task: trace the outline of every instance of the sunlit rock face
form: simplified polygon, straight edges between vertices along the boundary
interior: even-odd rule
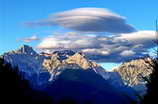
[[[45,59],[43,63],[43,65],[54,77],[64,70],[65,69],[69,68],[73,69],[77,69],[82,68],[84,70],[88,70],[88,69],[92,70],[101,75],[103,75],[104,78],[104,75],[106,72],[103,68],[94,62],[89,61],[85,58],[83,54],[79,52],[77,53],[75,53],[71,51],[68,51],[73,54],[69,54],[66,50],[66,52],[61,52],[65,54],[63,54],[56,52],[53,53],[50,59]]]
[[[123,64],[118,67],[115,67],[113,70],[113,71],[118,72],[121,76],[125,84],[132,87],[137,91],[144,94],[145,90],[146,90],[145,83],[146,83],[143,78],[143,77],[147,77],[152,73],[152,69],[150,65],[151,63],[152,65],[152,58],[148,57],[140,59],[138,59],[123,63]]]

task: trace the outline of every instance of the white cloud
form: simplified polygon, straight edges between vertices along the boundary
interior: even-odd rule
[[[154,47],[155,44],[153,43],[150,44],[151,41],[155,38],[154,36],[155,33],[152,31],[145,33],[145,31],[140,31],[138,32],[126,34],[127,35],[126,38],[124,34],[119,34],[112,37],[110,37],[94,35],[78,34],[74,32],[72,34],[71,32],[69,33],[57,35],[52,35],[42,40],[40,44],[39,43],[38,48],[43,49],[55,50],[62,49],[71,49],[76,51],[80,51],[84,52],[89,59],[100,62],[115,62],[127,60],[133,58],[140,57],[138,56],[143,56],[145,52],[147,52],[148,49]]]
[[[122,34],[116,38],[114,39],[117,40],[126,40],[133,44],[137,45],[138,48],[138,46],[141,47],[139,46],[148,47],[152,47],[150,46],[154,44],[154,41],[156,36],[154,31],[137,31],[139,32],[135,32],[126,34]]]
[[[108,50],[106,49],[85,49],[81,50],[83,53],[94,54],[109,55],[110,54]]]
[[[39,38],[35,35],[32,36],[27,38],[25,38],[17,39],[17,42],[21,41],[26,42],[27,42],[27,43],[32,41],[39,40]]]
[[[134,51],[130,50],[125,50],[121,52],[120,55],[123,56],[132,56],[136,53]]]
[[[88,35],[80,35],[76,33],[68,32],[70,33],[66,33],[64,36],[63,34],[59,35],[53,35],[43,39],[43,41],[36,47],[40,48],[53,49],[65,48],[66,49],[79,49],[90,48],[94,48],[98,47],[97,44],[95,46],[95,42],[96,44],[97,42],[94,36]]]
[[[43,40],[37,47],[38,48],[49,48],[47,49],[54,48],[60,48],[61,47],[60,44],[63,43],[62,41],[58,42],[58,40],[54,38],[48,37],[44,39]]]
[[[57,25],[59,26],[73,30],[79,31],[82,32],[102,32],[119,33],[125,33],[134,32],[135,30],[132,26],[126,23],[126,19],[123,17],[110,11],[106,9],[100,8],[77,8],[79,9],[75,9],[62,12],[50,15],[48,19],[40,21],[26,23],[27,25],[36,26],[46,26],[44,25],[51,26]]]

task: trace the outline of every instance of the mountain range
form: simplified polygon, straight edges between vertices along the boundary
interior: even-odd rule
[[[117,104],[128,104],[131,99],[135,101],[139,101],[137,94],[144,95],[146,87],[145,86],[145,82],[138,76],[142,75],[144,77],[149,76],[152,72],[149,67],[149,65],[145,62],[148,61],[152,63],[152,59],[150,58],[139,59],[133,60],[129,62],[124,63],[118,67],[113,69],[111,72],[107,71],[95,62],[88,60],[82,52],[75,52],[71,50],[67,50],[55,51],[51,53],[39,53],[35,52],[31,46],[24,45],[16,50],[4,53],[2,56],[6,63],[10,63],[14,67],[18,67],[20,72],[25,79],[29,80],[32,87],[37,90],[43,90],[47,92],[52,96],[56,96],[55,99],[57,100],[65,96],[70,97],[76,99],[82,104],[84,100],[95,98],[93,102],[95,102],[94,104],[103,102],[106,97],[108,104],[115,104],[117,101]]]

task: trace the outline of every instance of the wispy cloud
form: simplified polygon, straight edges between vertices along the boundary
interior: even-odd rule
[[[39,38],[35,35],[32,36],[27,38],[21,38],[16,40],[18,43],[19,41],[28,42],[26,43],[31,42],[37,40],[39,40]]]
[[[26,25],[33,26],[59,26],[73,30],[75,30],[81,32],[101,32],[118,33],[127,33],[136,31],[136,29],[129,24],[126,23],[126,19],[123,17],[110,11],[106,9],[100,8],[77,8],[79,9],[75,9],[62,12],[50,15],[49,18],[48,18],[44,20],[31,22],[26,23]]]

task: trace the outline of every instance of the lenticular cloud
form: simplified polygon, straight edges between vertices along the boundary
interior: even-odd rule
[[[76,9],[70,10],[62,12],[61,12],[54,14],[50,15],[49,18],[48,18],[44,20],[35,22],[31,22],[27,23],[28,25],[39,26],[45,26],[43,25],[51,26],[55,26],[55,25],[59,26],[73,30],[81,32],[102,32],[119,33],[128,33],[136,31],[132,26],[126,23],[126,19],[125,18],[106,9],[100,8],[80,8]]]

